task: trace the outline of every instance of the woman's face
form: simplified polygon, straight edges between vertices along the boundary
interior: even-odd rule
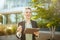
[[[24,13],[26,19],[30,19],[31,17],[31,10],[30,9],[26,9],[25,11],[25,15]]]

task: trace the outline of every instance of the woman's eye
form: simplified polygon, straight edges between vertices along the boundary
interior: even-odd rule
[[[28,13],[32,13],[30,12],[25,12]]]
[[[26,13],[28,13],[27,11]]]

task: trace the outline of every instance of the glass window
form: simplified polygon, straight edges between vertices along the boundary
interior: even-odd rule
[[[14,14],[10,14],[9,19],[10,17],[10,22],[12,23],[16,23],[16,15]]]

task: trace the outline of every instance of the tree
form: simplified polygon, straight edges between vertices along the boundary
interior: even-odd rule
[[[32,11],[35,12],[37,15],[34,16],[35,18],[33,19],[38,20],[37,22],[38,22],[39,25],[43,24],[44,25],[45,24],[45,27],[47,26],[48,28],[51,29],[51,33],[52,33],[52,38],[54,38],[54,33],[57,26],[60,25],[59,23],[60,23],[60,13],[58,13],[58,11],[57,11],[57,4],[58,4],[58,0],[56,0],[54,1],[54,0],[51,0],[51,1],[50,0],[32,0],[32,2],[31,3],[32,5],[31,6],[32,6],[32,8],[35,8],[35,10]],[[46,22],[45,23],[40,23],[42,21],[38,20],[40,17],[41,19],[45,19]],[[48,4],[48,5],[47,5]],[[46,6],[45,5],[46,5]],[[47,8],[46,8],[47,7]],[[59,8],[58,8],[59,9]],[[39,23],[40,23],[40,24]]]

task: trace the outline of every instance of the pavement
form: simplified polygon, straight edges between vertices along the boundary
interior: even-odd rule
[[[36,38],[36,40],[45,40],[50,39],[50,32],[48,31],[40,31],[40,33],[39,38]],[[17,35],[7,35],[3,36],[0,36],[0,40],[20,40],[15,36]],[[55,39],[56,40],[60,40],[60,32],[55,32],[54,40]]]

